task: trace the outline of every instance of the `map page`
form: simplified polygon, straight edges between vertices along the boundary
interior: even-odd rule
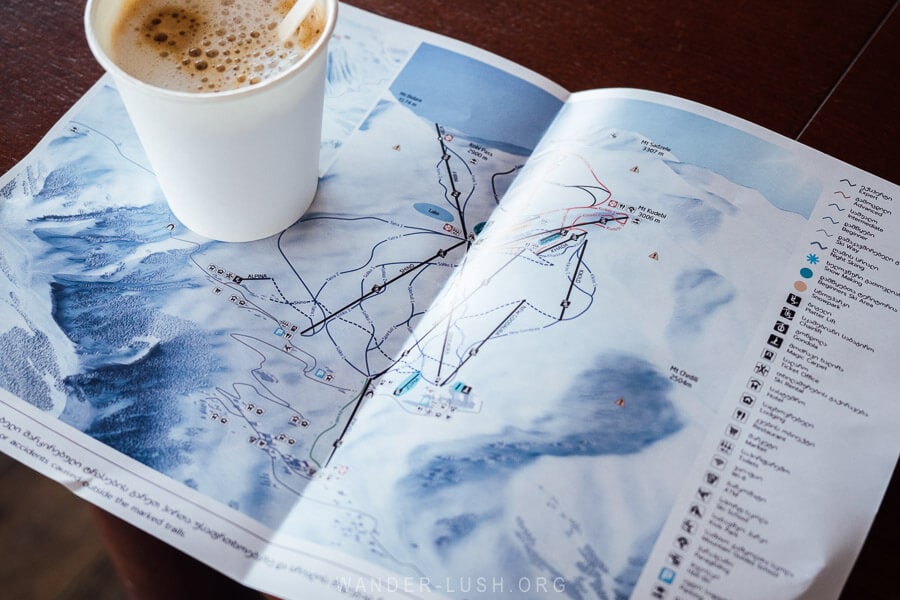
[[[846,215],[881,215],[886,230],[897,187],[762,130],[703,107],[644,92],[608,90],[573,95],[526,163],[388,372],[374,381],[358,417],[335,457],[341,477],[314,481],[295,512],[298,533],[325,544],[334,531],[309,529],[308,522],[341,523],[341,548],[443,592],[502,597],[512,592],[550,598],[756,598],[762,588],[767,598],[836,597],[861,545],[897,459],[898,411],[890,399],[897,380],[890,364],[897,352],[898,241],[868,231],[867,244],[856,243],[861,230]],[[796,522],[800,514],[815,546],[814,552],[798,551]],[[866,277],[853,276],[863,291],[849,295],[844,260],[867,272]],[[847,438],[871,441],[848,452]],[[860,394],[861,382],[874,382],[871,394]],[[371,469],[373,457],[384,457],[381,469]],[[862,475],[853,464],[869,465]]]

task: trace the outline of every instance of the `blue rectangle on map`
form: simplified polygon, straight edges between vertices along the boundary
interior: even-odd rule
[[[564,103],[560,99],[531,83],[483,62],[448,50],[422,43],[390,88],[393,95],[417,114],[434,122],[492,141],[492,146],[518,154],[529,154]]]

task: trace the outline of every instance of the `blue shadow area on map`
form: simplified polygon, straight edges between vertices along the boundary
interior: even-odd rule
[[[485,435],[452,442],[445,449],[436,444],[422,450],[402,484],[410,497],[420,499],[461,483],[504,478],[542,457],[621,455],[636,453],[680,430],[682,424],[668,395],[673,385],[648,362],[638,357],[621,355],[600,358],[595,366],[584,371],[560,403],[528,429],[508,427],[495,435]]]
[[[421,117],[464,132],[478,132],[495,147],[516,154],[529,154],[563,105],[560,99],[528,82],[475,59],[427,44],[422,44],[389,89],[396,99]],[[510,120],[507,115],[516,115]]]

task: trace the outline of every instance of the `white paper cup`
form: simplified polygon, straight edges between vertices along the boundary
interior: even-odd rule
[[[337,19],[338,0],[319,0],[326,13],[326,25],[318,40],[298,63],[277,76],[254,85],[227,91],[198,93],[174,91],[150,85],[124,72],[110,57],[111,34],[125,0],[88,0],[85,12],[85,26],[88,43],[98,62],[111,74],[173,214],[190,230],[215,240],[239,242],[260,239],[282,231],[299,219],[311,204],[317,188],[328,42]]]

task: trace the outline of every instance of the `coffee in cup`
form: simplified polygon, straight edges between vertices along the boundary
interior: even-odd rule
[[[279,39],[277,28],[293,4],[289,0],[132,0],[123,6],[112,34],[111,57],[125,72],[147,83],[169,89],[194,92],[222,91],[257,84],[284,72],[301,59],[322,33],[325,25],[325,16],[322,7],[316,4],[291,37],[283,41]]]

